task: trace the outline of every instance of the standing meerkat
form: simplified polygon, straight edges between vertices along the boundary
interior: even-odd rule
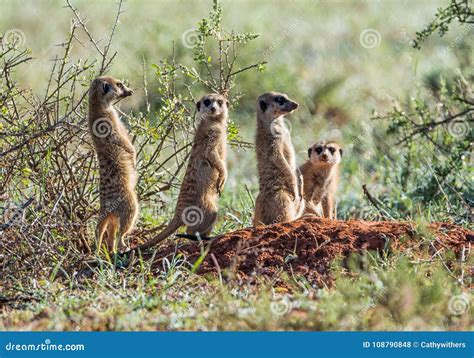
[[[192,239],[207,238],[212,229],[217,217],[217,200],[222,191],[227,178],[226,159],[228,110],[229,104],[224,96],[217,94],[210,94],[202,97],[196,104],[200,120],[194,139],[186,172],[180,190],[174,216],[165,229],[152,239],[135,249],[145,249],[153,246],[170,236],[185,224],[187,235],[177,235]]]
[[[308,160],[300,166],[304,181],[304,197],[306,204],[305,214],[320,214],[322,205],[322,212],[323,216],[334,220],[337,218],[335,198],[339,179],[339,166],[343,151],[338,143],[329,141],[331,142],[317,142],[308,149]]]
[[[99,164],[100,183],[99,187],[100,195],[100,210],[97,231],[97,251],[99,251],[105,234],[106,236],[106,245],[109,251],[115,253],[117,249],[121,252],[126,250],[125,237],[132,230],[137,218],[139,209],[137,197],[134,190],[136,183],[136,155],[134,147],[129,138],[126,130],[113,106],[113,101],[133,95],[133,91],[125,86],[122,82],[113,78],[102,76],[93,80],[89,92],[89,105],[88,124],[90,133],[92,137]]]
[[[294,150],[291,141],[290,134],[284,123],[284,115],[289,114],[298,108],[298,104],[289,99],[287,95],[275,92],[268,92],[259,97],[257,103],[257,123],[256,146],[259,180],[259,193],[256,200],[255,214],[253,222],[254,226],[271,224],[279,222],[286,222],[294,220],[300,216],[304,209],[304,201],[302,197],[302,181],[296,165]]]

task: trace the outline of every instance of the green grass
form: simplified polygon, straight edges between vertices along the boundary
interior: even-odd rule
[[[376,258],[369,254],[356,259],[359,263],[352,271],[352,279],[336,264],[334,271],[335,282],[331,288],[314,288],[306,284],[303,279],[284,279],[285,287],[274,287],[271,282],[262,279],[259,285],[230,281],[222,285],[218,279],[191,274],[188,263],[179,260],[162,272],[151,272],[146,269],[147,263],[141,269],[137,267],[132,271],[96,270],[91,279],[75,278],[68,282],[35,281],[26,293],[17,293],[32,300],[14,304],[16,308],[4,310],[0,322],[0,329],[26,330],[469,330],[474,328],[473,308],[466,306],[472,297],[462,292],[446,271],[439,260],[420,260],[414,255],[398,253],[388,258]]]

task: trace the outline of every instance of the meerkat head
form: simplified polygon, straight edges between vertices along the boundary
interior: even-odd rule
[[[89,94],[90,98],[98,99],[104,106],[109,106],[113,101],[118,99],[127,97],[133,95],[133,90],[125,86],[122,81],[109,77],[105,76],[101,76],[94,79],[91,85],[90,92]]]
[[[269,92],[262,95],[258,98],[257,107],[257,113],[263,114],[265,118],[272,120],[278,117],[288,114],[292,112],[298,108],[298,103],[291,100],[289,98],[286,94],[275,92]]]
[[[202,118],[207,119],[216,120],[220,120],[227,119],[228,115],[229,102],[223,95],[217,94],[209,94],[204,96],[196,103],[196,107]]]
[[[340,163],[343,151],[339,144],[332,142],[317,142],[311,146],[308,150],[308,157],[312,164],[323,165],[336,165]]]

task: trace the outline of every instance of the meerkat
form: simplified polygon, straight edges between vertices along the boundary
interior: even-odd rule
[[[303,181],[296,165],[295,155],[291,140],[290,134],[284,123],[284,116],[293,112],[298,108],[298,104],[289,99],[287,95],[275,92],[268,92],[259,97],[257,103],[257,124],[256,145],[257,163],[259,178],[259,193],[256,200],[255,214],[253,222],[254,226],[271,224],[279,222],[286,222],[294,220],[302,215],[304,209],[303,190]]]
[[[317,142],[308,149],[308,160],[300,166],[300,170],[303,176],[304,182],[304,197],[306,204],[305,214],[313,214],[320,215],[322,206],[322,213],[324,217],[332,219],[337,219],[336,206],[335,198],[339,179],[339,165],[342,157],[343,151],[339,144],[335,142]]]
[[[200,120],[194,139],[186,172],[180,190],[174,216],[165,229],[152,239],[135,249],[146,249],[155,245],[168,237],[178,230],[181,226],[185,225],[187,234],[177,235],[178,236],[196,240],[201,238],[206,239],[211,231],[216,220],[218,208],[217,201],[227,179],[226,158],[228,111],[229,104],[224,96],[217,94],[210,94],[202,97],[196,105]]]
[[[100,180],[99,186],[100,210],[97,228],[97,251],[100,250],[104,236],[106,234],[106,245],[108,250],[114,254],[117,250],[122,253],[126,248],[125,237],[133,228],[137,218],[139,209],[135,188],[137,178],[136,171],[136,156],[135,149],[129,137],[126,129],[120,120],[117,112],[113,106],[113,102],[132,95],[133,91],[125,86],[122,82],[114,78],[102,76],[93,80],[89,92],[89,104],[88,125],[98,159]]]

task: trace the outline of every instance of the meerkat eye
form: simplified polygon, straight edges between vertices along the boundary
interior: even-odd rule
[[[281,105],[285,103],[286,101],[286,99],[282,96],[277,96],[275,99],[276,102]]]
[[[335,148],[334,147],[330,147],[328,148],[331,154],[334,154],[335,152]]]
[[[120,89],[124,89],[122,88],[124,87],[122,83],[118,82],[120,83],[117,83],[117,85]]]
[[[219,100],[217,101],[219,106],[222,107],[223,103],[223,101],[221,100]]]
[[[321,154],[321,153],[323,149],[322,147],[318,146],[315,150],[317,154]]]
[[[205,99],[204,102],[203,102],[206,107],[208,107],[211,103],[212,102],[208,99]]]

